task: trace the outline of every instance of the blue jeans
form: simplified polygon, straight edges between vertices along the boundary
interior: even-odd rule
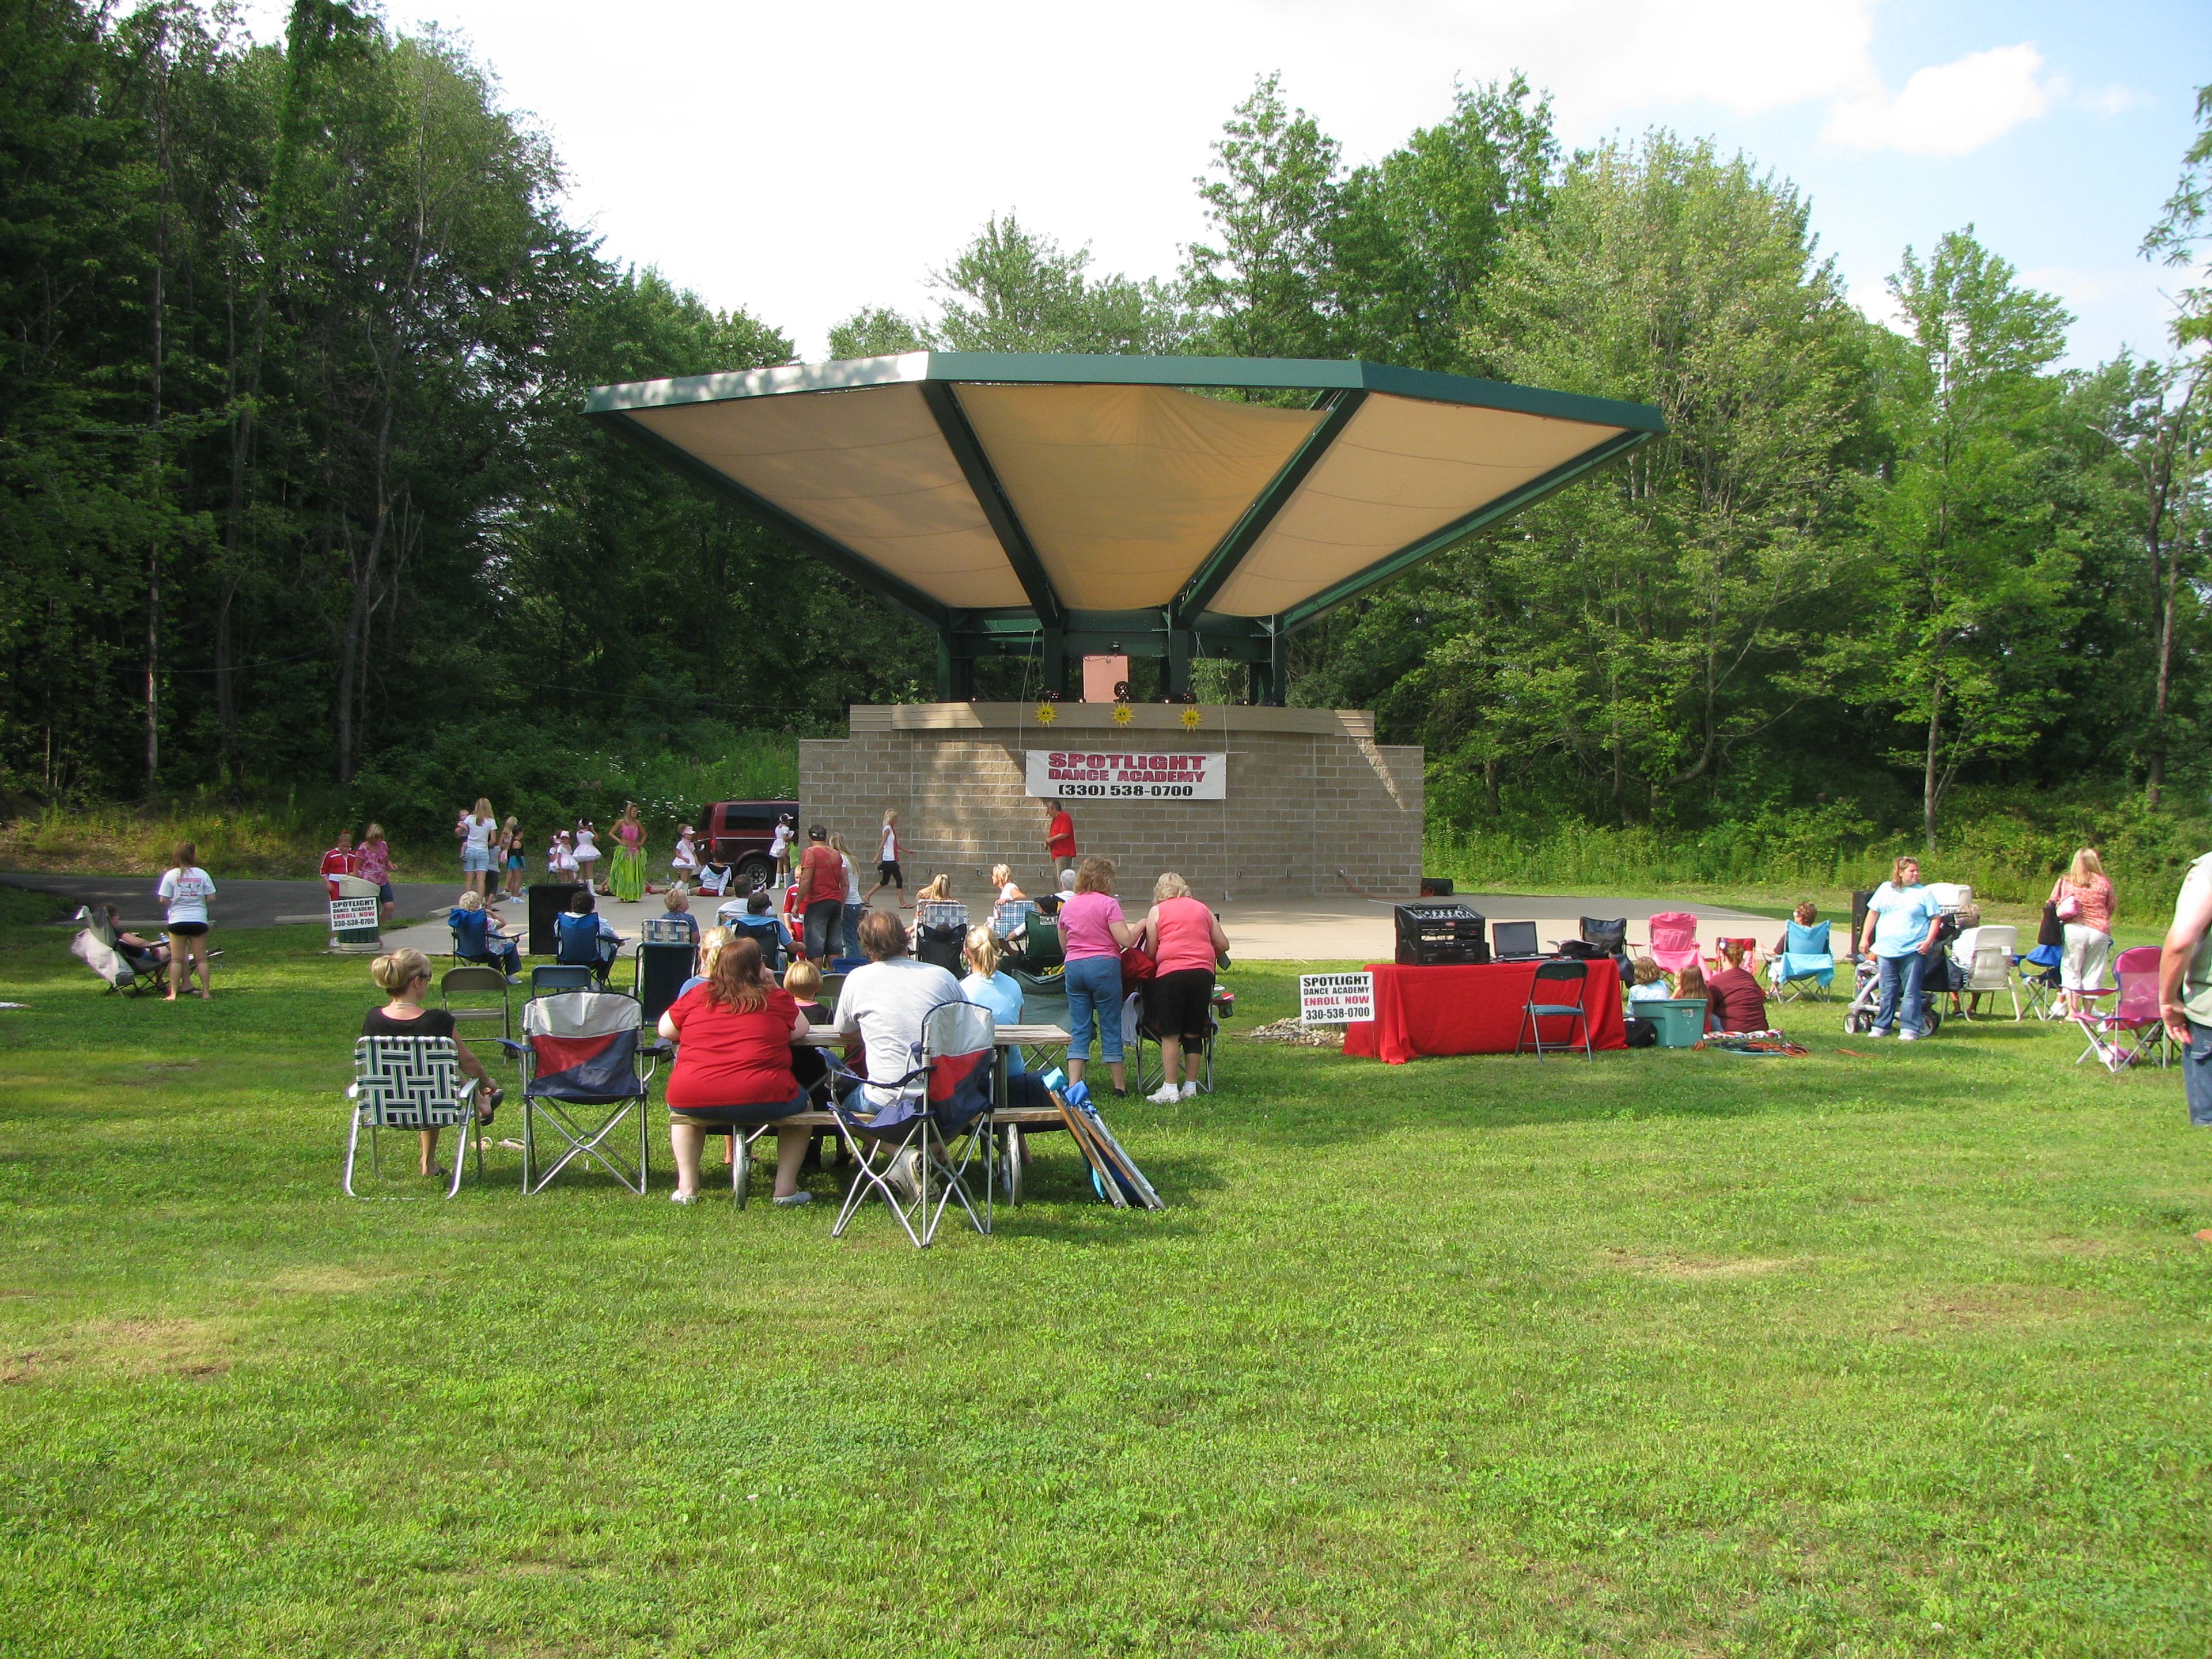
[[[1068,1028],[1072,1036],[1066,1055],[1072,1060],[1088,1060],[1095,1018],[1103,1058],[1109,1064],[1123,1059],[1121,1015],[1122,992],[1120,959],[1099,955],[1066,961],[1062,981],[1068,1004]]]
[[[2212,1025],[2201,1024],[2192,1019],[2187,1023],[2191,1038],[2180,1060],[2191,1125],[2197,1127],[2212,1127]]]
[[[842,908],[842,956],[847,958],[859,957],[861,954],[858,936],[859,926],[866,907],[859,902],[843,902]]]
[[[1920,1034],[1925,1026],[1925,1005],[1924,981],[1929,957],[1917,951],[1900,957],[1878,956],[1879,1000],[1873,1028],[1878,1031],[1888,1031],[1896,1024],[1901,993],[1904,1029]]]

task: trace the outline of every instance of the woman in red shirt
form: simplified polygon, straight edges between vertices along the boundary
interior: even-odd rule
[[[671,1143],[679,1174],[673,1201],[686,1205],[698,1199],[699,1161],[709,1130],[741,1132],[805,1109],[808,1097],[793,1074],[792,1045],[802,1040],[810,1027],[793,999],[768,975],[758,944],[745,938],[722,949],[708,978],[679,997],[659,1020],[659,1035],[680,1045],[665,1094],[671,1115]],[[780,1206],[805,1204],[811,1195],[798,1187],[799,1169],[810,1139],[806,1129],[796,1126],[779,1128],[775,1200]]]
[[[1145,986],[1146,1013],[1162,1048],[1164,1085],[1148,1098],[1158,1104],[1195,1097],[1198,1086],[1194,1078],[1179,1084],[1186,1047],[1202,1048],[1209,1032],[1217,959],[1228,952],[1228,940],[1212,911],[1193,896],[1188,883],[1177,872],[1164,872],[1155,883],[1155,906],[1141,925],[1139,945],[1157,961],[1156,976]]]
[[[1710,1030],[1723,1032],[1750,1032],[1767,1030],[1765,997],[1755,976],[1744,967],[1745,950],[1740,942],[1730,940],[1720,945],[1721,956],[1726,965],[1711,979],[1706,987]]]

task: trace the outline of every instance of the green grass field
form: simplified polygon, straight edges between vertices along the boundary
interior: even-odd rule
[[[635,1199],[586,1184],[522,1200],[512,1152],[452,1205],[349,1203],[337,1189],[349,1042],[369,994],[362,963],[322,957],[316,929],[229,933],[214,1004],[104,999],[54,930],[2,927],[0,1060],[0,1652],[15,1654],[2203,1655],[2209,1626],[2207,1372],[2212,1139],[2189,1135],[2176,1078],[2078,1071],[2064,1030],[1986,1023],[1908,1048],[1843,1038],[1835,1006],[1793,1015],[1810,1060],[1646,1051],[1584,1063],[1469,1058],[1397,1068],[1231,1039],[1219,1097],[1180,1108],[1122,1105],[1115,1125],[1171,1206],[1151,1217],[1088,1202],[1069,1147],[1044,1143],[1027,1206],[917,1255],[878,1212],[834,1243],[829,1212],[670,1203]],[[1246,1029],[1291,1011],[1291,969],[1237,970]]]

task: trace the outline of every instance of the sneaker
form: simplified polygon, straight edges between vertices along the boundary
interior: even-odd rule
[[[775,1196],[773,1200],[775,1206],[788,1207],[808,1205],[813,1200],[811,1192],[802,1190],[788,1194]]]
[[[1198,1083],[1187,1080],[1182,1086],[1179,1097],[1183,1100],[1189,1100],[1196,1097],[1200,1091]]]
[[[1869,1028],[1866,1034],[1869,1038],[1886,1038],[1892,1035],[1891,1028],[1876,1026]]]
[[[1923,1034],[1918,1031],[1905,1030],[1898,1033],[1898,1040],[1901,1042],[1918,1041]]]
[[[688,1194],[679,1191],[674,1191],[670,1194],[671,1201],[681,1206],[688,1206],[697,1202],[701,1194],[696,1190]]]
[[[1152,1103],[1163,1104],[1175,1103],[1183,1097],[1182,1091],[1175,1085],[1164,1084],[1162,1087],[1146,1097]]]
[[[887,1182],[903,1198],[911,1203],[918,1198],[919,1188],[916,1175],[919,1160],[917,1153],[910,1148],[896,1155],[886,1176]]]

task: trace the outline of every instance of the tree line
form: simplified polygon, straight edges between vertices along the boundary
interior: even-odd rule
[[[1963,791],[2172,804],[2203,788],[2208,553],[2203,288],[2186,289],[2171,353],[2062,370],[2069,316],[1966,228],[1899,258],[1890,281],[1897,330],[1855,310],[1793,185],[1747,157],[1661,131],[1567,154],[1544,98],[1517,77],[1461,92],[1449,117],[1360,167],[1268,77],[1228,118],[1200,187],[1208,229],[1166,278],[1111,275],[1006,212],[933,270],[925,312],[867,307],[831,331],[833,356],[940,348],[1365,358],[1656,404],[1670,430],[1618,467],[1435,559],[1298,638],[1292,701],[1375,708],[1386,737],[1428,746],[1432,818],[1460,828],[1577,823],[1686,827],[1776,818],[1938,840]],[[581,742],[684,750],[739,730],[829,730],[848,702],[920,696],[931,642],[888,609],[581,422],[588,385],[791,361],[784,334],[607,259],[558,210],[559,162],[545,137],[501,108],[485,70],[445,36],[399,34],[345,0],[296,0],[283,42],[255,46],[180,0],[116,15],[80,0],[0,3],[0,789],[14,802],[339,785],[440,819],[460,773],[555,788]],[[2212,178],[2212,101],[2145,252],[2197,272]]]

